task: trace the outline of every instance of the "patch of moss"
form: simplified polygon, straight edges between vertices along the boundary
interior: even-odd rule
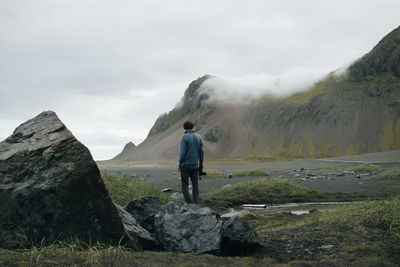
[[[361,164],[357,166],[353,167],[346,168],[346,170],[350,171],[361,172],[380,172],[383,170],[378,166],[374,164],[366,163],[365,164]]]
[[[360,245],[351,246],[346,248],[346,250],[350,253],[357,254],[355,255],[366,254],[373,254],[377,255],[382,254],[382,250],[379,246],[371,244],[358,244]]]
[[[384,170],[381,172],[376,176],[373,177],[375,178],[385,180],[389,180],[400,179],[400,168],[391,168],[393,169],[388,169]],[[392,188],[393,190],[393,187]]]
[[[263,176],[265,177],[269,175],[264,171],[259,169],[248,169],[246,170],[234,170],[232,171],[232,175],[235,177],[242,177],[249,176],[247,177],[255,176],[253,177]]]
[[[300,202],[314,200],[321,198],[323,196],[316,191],[307,189],[284,179],[268,178],[262,178],[260,179],[256,179],[235,184],[218,190],[206,196],[204,201],[208,204],[213,205],[218,202],[230,203],[230,207],[247,203],[256,204],[273,203],[296,202]]]
[[[333,210],[322,213],[317,219],[318,222],[328,225],[332,227],[356,230],[369,229],[379,230],[387,232],[393,236],[400,239],[400,196],[396,196],[388,199],[354,203],[354,204],[339,207]]]

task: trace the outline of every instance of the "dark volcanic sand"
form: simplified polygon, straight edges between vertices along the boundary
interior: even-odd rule
[[[371,173],[364,175],[364,173],[354,173],[346,172],[345,168],[358,165],[362,163],[373,163],[384,169],[396,168],[400,168],[400,150],[393,151],[324,159],[298,160],[279,162],[233,163],[228,161],[226,165],[220,162],[209,162],[205,161],[205,169],[215,169],[225,172],[238,169],[260,169],[265,171],[272,177],[286,178],[291,181],[298,183],[304,187],[330,193],[340,193],[349,194],[353,193],[374,198],[384,196],[388,193],[400,193],[400,179],[378,179]],[[103,162],[97,162],[101,170],[130,175],[142,178],[160,188],[172,188],[172,192],[180,192],[180,181],[174,165],[170,163],[162,164],[141,164],[133,162],[120,162],[107,161]],[[200,180],[200,190],[201,194],[209,193],[226,185],[253,179],[257,179],[261,177],[206,178]],[[360,174],[360,178],[356,177]]]

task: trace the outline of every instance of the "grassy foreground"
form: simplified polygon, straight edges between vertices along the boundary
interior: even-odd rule
[[[15,250],[13,251],[0,249],[0,266],[119,266],[152,266],[156,267],[160,266],[180,266],[184,267],[199,266],[272,266],[276,261],[270,258],[258,258],[220,257],[209,255],[196,255],[180,253],[164,252],[153,252],[149,251],[141,252],[133,251],[118,247],[86,247],[74,246],[63,244],[56,244],[51,246],[42,248],[36,248],[29,250]]]
[[[389,199],[359,202],[339,207],[333,210],[298,216],[287,213],[283,213],[271,215],[249,215],[245,217],[263,238],[266,245],[263,255],[271,256],[281,262],[287,262],[291,264],[304,266],[400,266],[400,196],[396,196]]]
[[[196,255],[180,253],[146,251],[142,252],[133,251],[122,247],[113,247],[96,244],[88,245],[75,240],[68,243],[54,242],[53,245],[20,250],[10,250],[0,249],[0,266],[351,266],[400,266],[400,195],[386,199],[352,203],[329,211],[319,212],[299,216],[288,213],[282,213],[270,215],[248,215],[244,217],[256,230],[266,245],[263,250],[253,257],[219,257],[211,255]],[[322,197],[318,192],[306,189],[283,179],[264,178],[245,182],[224,188],[208,196],[217,206],[223,203],[266,203],[286,202],[292,200],[306,201]],[[113,200],[123,205],[129,200],[142,196],[158,196],[166,201],[160,191],[142,181],[131,177],[107,173],[102,173],[103,178]]]
[[[97,245],[88,246],[76,241],[69,244],[65,243],[55,243],[51,246],[34,248],[27,250],[0,250],[0,266],[351,266],[400,266],[400,196],[382,200],[361,202],[347,205],[327,212],[319,212],[300,216],[283,213],[271,215],[248,215],[244,218],[255,228],[265,243],[265,249],[254,257],[219,257],[211,255],[194,255],[181,253],[161,252],[138,252],[119,247],[108,247]]]
[[[354,203],[350,205],[339,207],[333,210],[322,213],[316,218],[316,222],[327,224],[339,230],[341,229],[354,230],[360,232],[371,230],[380,230],[385,232],[395,238],[400,239],[400,196],[396,196],[388,199]]]

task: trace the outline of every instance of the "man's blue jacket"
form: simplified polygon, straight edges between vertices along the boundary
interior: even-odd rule
[[[179,162],[179,168],[181,168],[185,165],[202,165],[204,157],[203,144],[201,137],[192,130],[187,130],[181,139],[180,145]]]

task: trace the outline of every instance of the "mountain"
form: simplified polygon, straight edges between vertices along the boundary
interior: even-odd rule
[[[124,147],[121,153],[120,153],[113,159],[120,160],[129,160],[129,155],[134,154],[136,150],[136,145],[132,142],[128,142]]]
[[[248,101],[226,102],[213,100],[211,95],[202,89],[202,84],[214,76],[206,75],[192,82],[187,89],[180,103],[171,111],[160,116],[156,121],[145,141],[134,149],[121,152],[115,159],[133,160],[176,159],[178,152],[178,144],[183,131],[182,127],[183,121],[189,119],[195,122],[195,130],[203,137],[207,158],[265,158],[288,157],[323,157],[345,155],[400,149],[400,26],[382,39],[372,50],[349,67],[346,73],[340,74],[331,73],[308,90],[283,98],[277,98],[266,96]]]

